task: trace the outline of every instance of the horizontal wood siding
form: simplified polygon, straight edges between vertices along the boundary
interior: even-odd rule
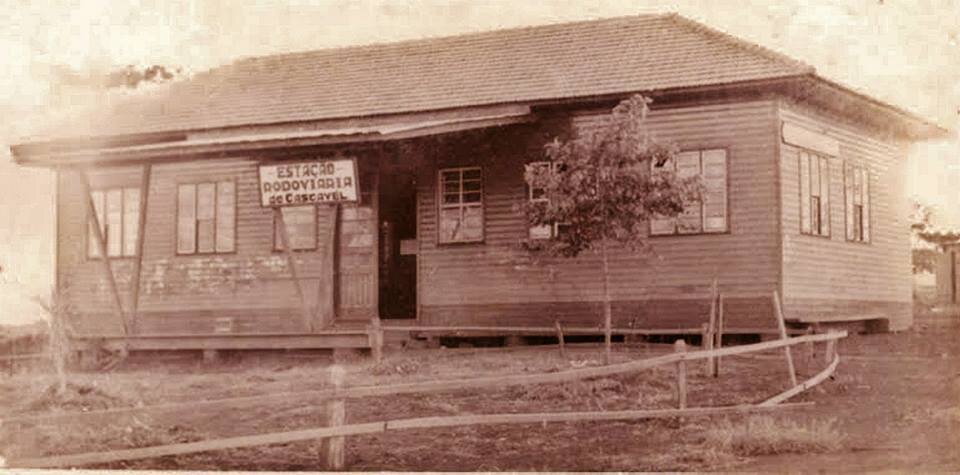
[[[542,157],[542,145],[572,124],[573,131],[594,128],[606,112],[591,112],[553,120],[540,125],[461,137],[427,151],[433,167],[423,167],[418,180],[422,320],[426,323],[537,323],[552,320],[559,310],[543,313],[537,309],[557,309],[568,303],[582,319],[599,318],[594,304],[602,299],[600,260],[593,254],[570,260],[545,258],[536,263],[518,244],[528,233],[522,218],[513,208],[524,199],[523,164]],[[611,282],[617,320],[630,321],[642,312],[637,302],[652,300],[688,300],[706,296],[712,277],[719,277],[721,290],[731,297],[752,298],[767,296],[777,287],[779,258],[775,179],[775,129],[776,105],[773,101],[721,104],[652,111],[651,128],[659,139],[676,142],[682,149],[725,148],[729,156],[729,233],[721,234],[651,238],[656,255],[643,257],[621,252],[612,261]],[[485,237],[482,244],[437,245],[436,168],[475,165],[483,167]],[[727,317],[735,320],[773,323],[770,309],[747,305]],[[663,306],[655,318],[643,317],[652,326],[677,325],[690,319]],[[691,311],[703,322],[707,318],[702,305]]]
[[[300,305],[285,254],[273,250],[273,210],[259,206],[257,160],[231,159],[157,164],[153,166],[147,213],[141,282],[139,331],[148,333],[209,332],[266,332],[301,331],[305,329]],[[83,334],[118,334],[123,329],[112,315],[112,300],[101,262],[86,258],[86,204],[78,176],[62,172],[60,181],[59,232],[60,271],[75,313],[76,330]],[[216,181],[235,180],[237,193],[235,252],[203,255],[176,255],[176,205],[178,184]],[[323,267],[331,265],[324,241],[330,234],[332,206],[318,206],[318,245],[316,250],[294,252],[307,300],[312,309],[316,304]],[[92,187],[139,186],[140,167],[93,170],[89,172]],[[135,258],[113,258],[111,263],[125,310],[131,310],[131,282]],[[346,227],[365,225],[369,236],[375,229],[374,213],[369,210],[357,211],[353,205],[344,205],[343,223]],[[375,235],[361,243],[341,240],[341,247],[367,247],[360,253],[366,266],[375,268],[369,256],[376,253]],[[353,290],[344,303],[356,307],[365,303],[376,310],[368,295]],[[357,263],[352,260],[355,253],[343,255],[340,269],[349,269]],[[348,272],[339,272],[348,279],[357,279]]]
[[[783,286],[785,315],[788,319],[809,320],[836,318],[841,314],[890,319],[891,329],[906,328],[912,320],[910,309],[912,283],[905,183],[907,169],[905,145],[893,139],[881,137],[867,129],[807,108],[784,102],[780,107],[781,119],[840,141],[840,156],[829,158],[831,237],[803,235],[800,231],[798,147],[781,143],[780,175],[783,234]],[[870,167],[870,243],[850,242],[846,240],[843,160],[856,160]]]

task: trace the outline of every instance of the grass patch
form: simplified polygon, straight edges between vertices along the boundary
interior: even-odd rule
[[[705,447],[714,448],[739,456],[756,456],[763,455],[821,453],[839,450],[842,446],[844,437],[836,427],[836,419],[799,422],[766,416],[756,416],[734,424],[727,418],[715,426],[707,429],[706,434]]]

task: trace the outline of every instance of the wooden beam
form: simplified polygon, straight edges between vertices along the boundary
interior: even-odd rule
[[[781,340],[785,340],[788,339],[781,303],[778,292],[774,290],[773,295],[773,300],[776,319]],[[784,346],[784,353],[788,368],[790,380],[792,387],[797,386],[797,381],[796,372],[792,356],[791,350],[789,346]]]
[[[831,364],[826,368],[816,375],[805,381],[801,384],[795,386],[760,403],[763,407],[776,405],[806,390],[819,384],[833,374],[839,363],[839,355],[835,355]],[[837,340],[830,340],[831,343]]]
[[[284,220],[281,208],[273,208],[275,220],[278,223],[280,230],[281,243],[284,249],[296,293],[301,304],[302,317],[305,330],[309,332],[313,331],[309,307],[305,293],[302,287],[302,282],[299,276],[294,254],[290,244],[289,233]]]
[[[718,311],[717,326],[715,330],[715,339],[714,348],[718,349],[722,348],[722,338],[723,338],[725,322],[724,317],[724,297],[722,293],[718,293],[717,302]],[[722,358],[718,356],[714,361],[713,374],[714,377],[718,377],[719,375]]]
[[[610,420],[625,420],[704,416],[723,414],[738,414],[807,407],[812,404],[801,403],[763,406],[749,405],[679,409],[568,412],[512,414],[493,414],[454,416],[424,417],[299,430],[148,447],[71,455],[60,455],[29,459],[13,460],[8,463],[9,467],[28,468],[78,467],[89,465],[160,457],[266,445],[283,444],[314,439],[378,433],[390,430],[403,430],[491,424],[544,424],[550,422],[564,422]]]
[[[114,303],[117,318],[119,319],[125,335],[129,334],[129,325],[123,309],[122,303],[107,251],[106,243],[101,228],[101,224],[97,215],[91,192],[91,188],[88,177],[85,171],[75,168],[74,170],[80,177],[87,204],[87,214],[89,221],[93,224],[95,240],[100,253],[100,257],[103,267],[103,271],[107,280]],[[104,208],[104,215],[106,215],[106,205]]]
[[[139,318],[139,305],[141,274],[145,236],[145,226],[147,217],[148,201],[151,177],[152,164],[147,163],[143,166],[140,184],[140,194],[136,258],[132,276],[133,280],[131,286],[132,297],[131,302],[131,324],[133,332],[137,333]]]
[[[549,373],[542,373],[490,376],[397,384],[348,387],[341,391],[325,390],[290,392],[280,392],[261,395],[194,401],[187,403],[174,403],[73,413],[48,414],[37,416],[13,416],[5,419],[4,423],[52,421],[72,418],[106,416],[112,417],[120,414],[131,413],[194,410],[204,407],[220,407],[228,404],[249,403],[265,404],[271,401],[287,401],[293,398],[340,398],[344,399],[418,393],[431,393],[472,389],[489,389],[520,385],[563,383],[576,380],[611,376],[675,363],[681,360],[689,361],[706,358],[710,354],[717,356],[739,355],[770,350],[808,342],[820,342],[839,339],[848,336],[845,331],[825,334],[816,334],[751,344],[734,346],[710,351],[694,351],[681,354],[674,353],[646,359],[610,365],[567,370]]]

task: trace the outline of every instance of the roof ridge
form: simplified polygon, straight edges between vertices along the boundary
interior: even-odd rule
[[[343,52],[390,47],[406,46],[419,43],[423,44],[448,40],[467,39],[484,36],[491,36],[521,32],[554,28],[565,28],[577,25],[606,23],[634,19],[645,19],[668,18],[677,14],[673,12],[663,13],[644,13],[561,22],[490,29],[451,34],[406,39],[395,41],[375,41],[370,43],[327,47],[299,51],[240,57],[229,63],[219,66],[214,69],[232,65],[237,66],[243,63],[249,63],[266,60],[287,59],[299,56],[307,56],[320,53],[337,52]]]
[[[770,59],[792,67],[796,67],[802,69],[804,74],[816,74],[816,68],[809,64],[756,42],[746,40],[709,25],[692,19],[675,12],[663,15],[672,20],[678,25],[714,38],[719,39],[743,50],[759,54]]]

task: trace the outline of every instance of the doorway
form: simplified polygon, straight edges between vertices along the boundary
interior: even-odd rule
[[[379,312],[382,319],[392,319],[415,318],[417,306],[417,268],[416,241],[417,237],[416,182],[413,171],[391,171],[382,174],[380,178],[379,209]]]

